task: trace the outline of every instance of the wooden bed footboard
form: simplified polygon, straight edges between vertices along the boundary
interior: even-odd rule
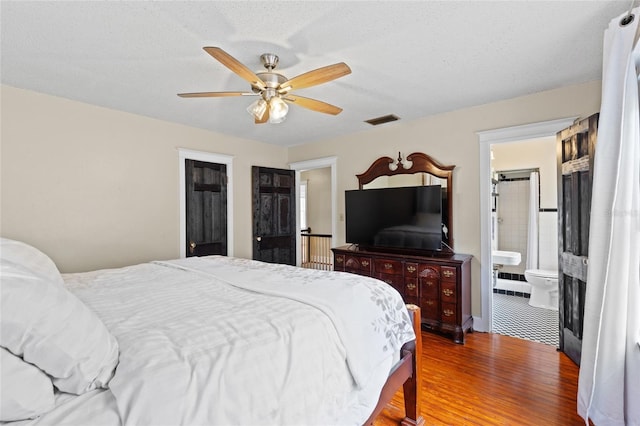
[[[407,306],[416,336],[416,340],[406,343],[401,350],[401,359],[392,369],[386,382],[382,389],[378,404],[369,418],[364,425],[371,425],[375,419],[390,401],[402,385],[403,388],[404,401],[405,409],[405,417],[400,423],[401,426],[419,426],[424,425],[424,419],[419,414],[420,388],[421,356],[422,345],[421,332],[421,316],[419,307],[410,303]]]

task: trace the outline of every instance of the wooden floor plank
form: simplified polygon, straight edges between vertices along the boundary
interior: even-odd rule
[[[488,333],[472,333],[467,335],[464,345],[455,344],[447,337],[423,331],[422,373],[420,411],[427,425],[560,425],[565,426],[584,425],[584,421],[576,414],[576,402],[578,375],[578,367],[567,357],[552,346],[511,337]],[[403,400],[401,390],[375,422],[376,426],[396,425],[404,416]]]

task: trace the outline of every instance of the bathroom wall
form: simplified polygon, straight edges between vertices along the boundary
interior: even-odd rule
[[[491,149],[493,153],[492,168],[496,171],[504,170],[539,169],[540,175],[539,249],[539,268],[556,270],[558,263],[557,234],[557,179],[556,146],[555,137],[493,145]],[[529,191],[529,181],[500,182],[498,202],[499,206],[497,220],[504,210],[507,214],[498,225],[498,248],[502,250],[520,251],[522,258],[521,264],[516,267],[504,267],[503,272],[523,274],[526,265],[528,195]]]
[[[506,179],[500,178],[498,186],[497,214],[498,232],[498,249],[501,250],[517,252],[521,254],[521,263],[516,266],[505,265],[500,272],[513,273],[523,275],[527,259],[528,221],[529,195],[529,180],[523,180],[518,178],[512,179],[507,175]],[[498,169],[499,174],[503,169]]]

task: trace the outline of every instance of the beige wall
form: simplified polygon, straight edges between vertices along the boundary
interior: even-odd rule
[[[600,82],[592,82],[410,121],[399,121],[346,136],[286,149],[84,104],[37,93],[2,86],[1,181],[1,236],[28,241],[50,254],[63,271],[70,272],[125,265],[147,260],[178,257],[178,147],[234,156],[234,225],[236,256],[251,257],[250,166],[257,165],[286,168],[288,163],[337,156],[338,215],[344,214],[344,190],[357,188],[356,173],[364,172],[376,158],[419,151],[427,153],[444,164],[454,164],[454,231],[456,252],[473,254],[473,314],[481,315],[480,294],[479,143],[475,132],[574,116],[586,116],[599,110]],[[344,221],[338,225],[337,241],[344,242]]]
[[[557,208],[557,183],[556,142],[555,138],[544,138],[514,143],[498,144],[492,146],[492,150],[494,154],[494,160],[491,161],[491,166],[496,171],[515,170],[535,168],[539,168],[540,188],[540,208]]]
[[[29,242],[49,254],[64,273],[127,265],[153,259],[179,258],[179,165],[177,147],[233,156],[235,256],[251,258],[251,165],[287,168],[286,148],[230,137],[206,131],[94,106],[2,85],[1,92],[1,236]]]
[[[338,215],[344,214],[344,190],[357,188],[356,174],[365,171],[374,160],[381,156],[396,157],[399,150],[404,156],[418,150],[427,153],[443,164],[454,164],[454,194],[453,199],[455,248],[457,252],[472,254],[474,258],[472,269],[472,299],[474,315],[481,315],[480,259],[479,164],[479,144],[476,132],[575,116],[587,116],[599,110],[600,100],[600,82],[590,82],[489,104],[410,121],[399,121],[358,133],[289,149],[289,162],[295,162],[330,156],[337,156]],[[338,242],[344,243],[344,221],[338,225]]]

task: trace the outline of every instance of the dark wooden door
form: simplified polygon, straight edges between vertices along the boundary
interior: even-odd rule
[[[186,159],[185,163],[186,201],[186,256],[227,255],[227,186],[226,165]]]
[[[253,202],[253,259],[267,262],[296,265],[295,192],[295,171],[291,170],[252,166]]]
[[[594,158],[597,133],[598,113],[572,125],[557,134],[558,174],[558,184],[559,284],[559,349],[580,366],[584,311],[588,263],[589,230]]]

